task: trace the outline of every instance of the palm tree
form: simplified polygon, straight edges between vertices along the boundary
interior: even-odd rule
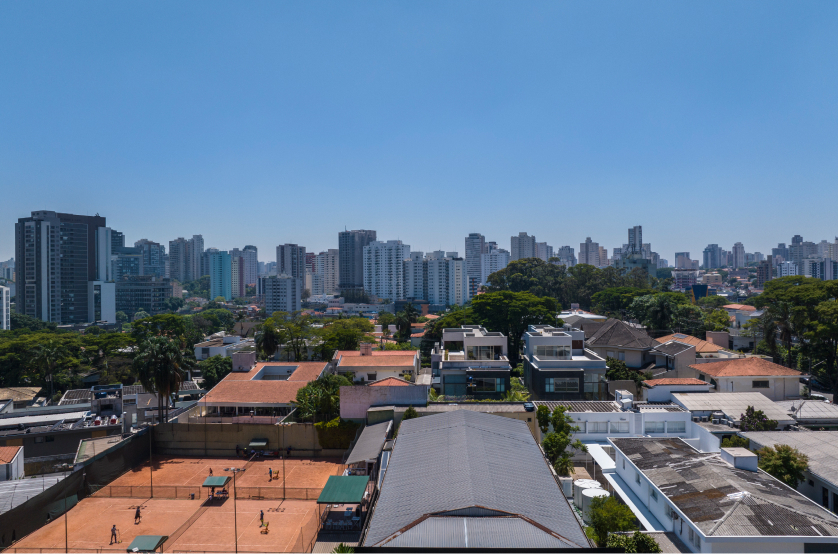
[[[60,359],[67,355],[67,349],[60,343],[51,339],[36,348],[32,354],[32,358],[34,365],[40,367],[46,379],[50,384],[50,400],[54,393],[54,386],[53,386],[55,370]]]
[[[282,343],[282,336],[278,329],[270,322],[267,322],[261,326],[260,332],[255,337],[257,350],[262,358],[268,359],[274,355]]]
[[[157,394],[158,400],[158,422],[164,422],[164,410],[167,415],[170,399],[177,395],[184,378],[185,368],[191,363],[184,356],[176,341],[166,336],[154,336],[142,343],[134,360],[134,367],[141,383],[148,392]],[[164,397],[166,400],[165,407],[163,401]]]
[[[238,311],[235,317],[236,322],[239,323],[240,327],[240,335],[243,330],[243,322],[246,318],[246,313],[243,311]]]
[[[418,319],[419,313],[415,307],[410,301],[405,306],[403,310],[410,323],[415,323]]]

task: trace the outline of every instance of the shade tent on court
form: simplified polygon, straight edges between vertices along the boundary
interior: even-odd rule
[[[126,551],[129,552],[156,552],[168,538],[168,536],[144,535],[139,535],[131,542]]]
[[[202,487],[207,488],[223,487],[227,485],[231,478],[228,476],[211,476],[206,478],[202,486]]]
[[[257,448],[264,448],[266,447],[268,443],[267,439],[259,438],[255,438],[250,441],[248,448],[254,449]]]
[[[330,476],[317,501],[318,504],[360,504],[363,500],[369,480],[368,476]]]

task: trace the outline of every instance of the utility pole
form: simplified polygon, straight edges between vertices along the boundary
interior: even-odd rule
[[[148,429],[149,441],[149,453],[150,457],[149,461],[150,465],[150,498],[153,498],[153,467],[152,438],[152,431],[153,429],[150,425]]]
[[[232,468],[233,476],[233,490],[234,516],[235,552],[238,553],[237,540],[237,522],[236,499],[236,484],[235,486],[236,479],[236,475],[240,469],[238,468]]]
[[[67,517],[68,519],[67,510],[67,494],[65,490],[64,502],[65,536],[65,553],[69,553],[68,542],[68,526]]]

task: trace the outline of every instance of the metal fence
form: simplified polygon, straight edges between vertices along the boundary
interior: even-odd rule
[[[97,497],[120,498],[148,498],[196,500],[203,499],[209,495],[209,489],[198,486],[159,486],[155,485],[153,489],[149,486],[105,486],[98,489],[93,495]],[[316,500],[322,492],[323,488],[306,488],[273,486],[271,487],[235,487],[235,494],[237,499],[294,500]],[[227,489],[232,494],[233,488],[230,482]]]

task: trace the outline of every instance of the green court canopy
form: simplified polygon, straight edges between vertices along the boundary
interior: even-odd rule
[[[362,502],[367,485],[369,482],[369,476],[330,476],[317,501],[319,504],[332,503],[342,504],[346,503],[357,504]]]
[[[140,535],[135,538],[127,548],[127,552],[155,552],[168,538],[168,536]]]
[[[268,443],[267,439],[255,438],[251,440],[249,444],[249,448],[262,448],[266,447]]]
[[[230,478],[229,476],[211,476],[207,477],[202,486],[207,488],[214,487],[224,487],[229,482]]]

